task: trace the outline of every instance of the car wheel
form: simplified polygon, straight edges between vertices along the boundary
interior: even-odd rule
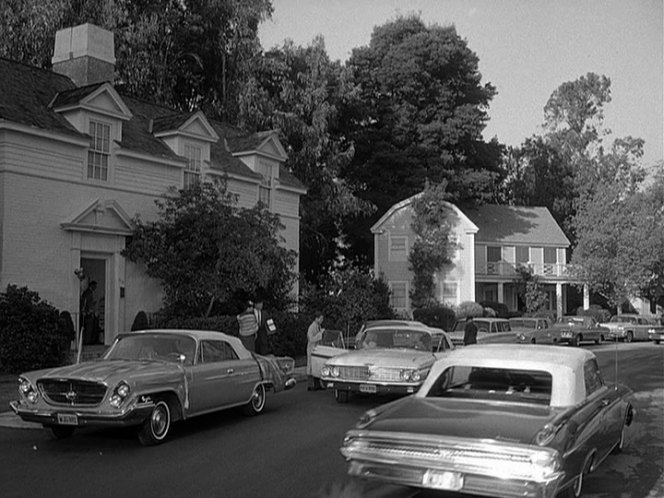
[[[149,417],[147,418],[139,429],[138,434],[139,442],[144,446],[149,446],[162,443],[166,438],[169,432],[171,424],[171,411],[167,402],[163,399],[157,401],[152,410]]]
[[[536,344],[536,339],[534,338],[531,339],[531,344]]]
[[[655,345],[659,345],[660,344],[660,340],[654,340]]]
[[[244,413],[249,416],[254,416],[260,414],[263,410],[265,406],[266,400],[266,392],[264,384],[261,383],[256,385],[252,394],[251,400],[245,405],[244,409]]]
[[[592,457],[587,460],[583,468],[579,474],[575,478],[570,487],[566,488],[565,492],[559,496],[562,498],[578,498],[582,495],[582,491],[583,487],[585,474],[589,471],[592,467],[593,458]]]
[[[74,432],[75,428],[74,427],[60,426],[45,426],[45,428],[54,439],[63,439],[71,437]]]
[[[625,340],[626,343],[631,343],[633,339],[633,334],[630,330],[626,335]]]
[[[599,345],[604,339],[602,335],[601,335],[594,341],[596,345]]]
[[[581,341],[581,337],[580,335],[576,335],[570,339],[570,346],[574,347],[578,347],[579,346]]]
[[[347,403],[349,400],[350,395],[349,391],[335,389],[335,398],[338,403]]]

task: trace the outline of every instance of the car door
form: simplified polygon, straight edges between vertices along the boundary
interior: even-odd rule
[[[189,387],[193,413],[201,413],[245,402],[249,399],[255,383],[259,380],[258,365],[254,359],[240,359],[234,349],[226,340],[201,340],[196,364],[192,368],[192,381]]]
[[[489,334],[483,339],[482,343],[514,343],[517,339],[517,334],[511,330],[511,324],[507,321],[494,321],[490,323],[489,330]]]
[[[592,430],[590,437],[592,447],[596,447],[600,461],[611,450],[618,438],[620,424],[616,423],[619,416],[620,407],[617,397],[614,392],[605,385],[598,366],[594,358],[586,361],[584,365],[584,380],[592,416],[590,423]]]

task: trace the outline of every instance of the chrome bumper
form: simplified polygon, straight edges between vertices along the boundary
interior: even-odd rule
[[[524,498],[554,498],[564,477],[564,473],[560,473],[556,478],[544,483],[520,480],[504,479],[492,476],[467,473],[461,473],[461,489],[446,489],[425,484],[425,475],[429,469],[423,467],[392,463],[372,462],[353,460],[349,464],[348,474],[353,476],[378,480],[388,483],[440,491],[457,492],[489,497]]]
[[[30,408],[16,401],[11,401],[10,406],[13,412],[26,422],[31,422],[40,423],[44,425],[62,425],[58,423],[58,414],[76,415],[78,424],[71,427],[124,427],[138,425],[142,423],[150,414],[154,405],[153,403],[148,403],[130,406],[123,410],[116,413],[107,413],[84,411],[66,407],[58,408],[48,408],[46,409],[42,407]]]

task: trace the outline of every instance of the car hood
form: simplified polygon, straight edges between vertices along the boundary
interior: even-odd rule
[[[530,445],[539,431],[559,414],[560,410],[545,406],[511,403],[499,403],[481,402],[455,399],[429,398],[420,398],[413,396],[400,401],[378,416],[366,429],[380,431],[413,433],[479,439],[490,439]]]
[[[437,359],[432,352],[420,351],[409,349],[378,349],[361,350],[345,353],[330,359],[326,364],[338,366],[375,365],[395,367],[411,368],[432,363]]]
[[[37,371],[27,374],[34,379],[54,378],[63,379],[75,379],[96,382],[108,383],[114,379],[125,379],[130,376],[136,378],[142,378],[165,375],[181,371],[181,367],[177,364],[163,361],[138,360],[98,360]]]
[[[610,330],[615,330],[620,328],[624,328],[628,327],[633,326],[633,324],[625,323],[606,323],[601,325],[604,327]]]

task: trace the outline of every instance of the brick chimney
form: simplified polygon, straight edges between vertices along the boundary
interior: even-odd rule
[[[114,42],[113,33],[92,24],[87,23],[81,25],[60,30],[56,33],[54,53],[52,60],[52,68],[54,72],[67,76],[79,87],[106,81],[113,82],[115,67]]]

